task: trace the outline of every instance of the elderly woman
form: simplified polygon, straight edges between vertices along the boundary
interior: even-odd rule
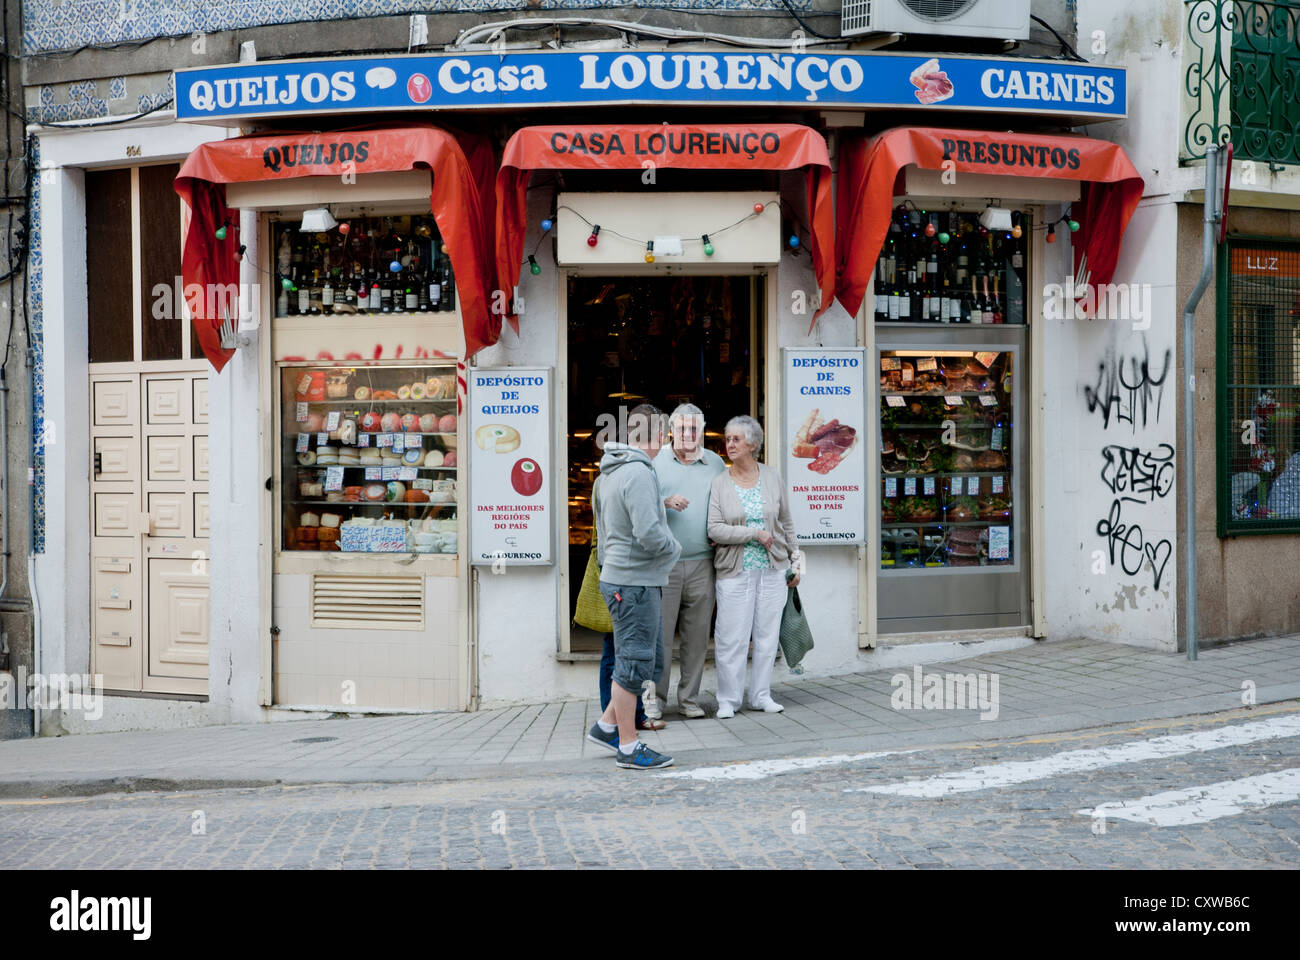
[[[764,440],[761,426],[752,417],[738,416],[729,421],[725,430],[726,451],[731,466],[712,481],[708,510],[708,537],[717,545],[714,553],[717,617],[714,634],[719,718],[730,718],[741,707],[745,687],[746,657],[752,637],[753,653],[749,706],[769,712],[779,712],[785,708],[772,699],[770,689],[782,614],[787,595],[786,571],[795,560],[795,574],[788,585],[797,586],[801,563],[784,485],[778,471],[754,459]]]

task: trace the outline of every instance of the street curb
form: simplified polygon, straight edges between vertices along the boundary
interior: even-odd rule
[[[171,793],[254,788],[378,785],[438,785],[475,780],[502,780],[525,776],[563,776],[599,768],[608,755],[603,753],[591,757],[569,758],[541,764],[534,762],[434,765],[422,775],[368,776],[352,779],[335,775],[232,778],[134,775],[107,778],[0,781],[0,802],[45,799],[93,798],[144,792]],[[797,749],[817,755],[862,752],[908,752],[951,749],[967,745],[991,745],[1088,730],[1099,736],[1117,735],[1133,725],[1172,725],[1217,717],[1226,723],[1287,712],[1300,707],[1300,699],[1292,697],[1261,702],[1252,708],[1241,707],[1165,715],[1156,714],[1084,727],[1065,721],[1074,715],[1062,715],[1029,732],[989,731],[992,735],[945,738],[942,730],[916,730],[894,735],[858,736],[802,741]],[[695,761],[711,767],[770,759],[790,751],[777,743],[728,750],[726,759]],[[675,752],[680,757],[711,752],[709,748]],[[867,741],[888,736],[890,742],[872,743]],[[627,777],[627,785],[633,785],[635,777]]]

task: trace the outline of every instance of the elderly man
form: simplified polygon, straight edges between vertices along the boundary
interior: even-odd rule
[[[726,469],[720,456],[702,447],[705,421],[701,409],[691,404],[682,404],[675,409],[669,419],[673,444],[663,447],[653,462],[667,511],[668,527],[683,549],[663,589],[663,673],[655,678],[657,699],[645,701],[646,716],[658,719],[668,695],[674,634],[680,629],[681,638],[678,701],[681,714],[688,719],[706,716],[697,699],[703,673],[715,597],[713,551],[707,535],[707,512],[712,479]]]

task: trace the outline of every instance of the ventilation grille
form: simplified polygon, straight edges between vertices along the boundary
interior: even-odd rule
[[[872,11],[875,0],[845,0],[842,6],[842,34],[847,36],[856,33],[870,32],[873,28]]]
[[[369,576],[317,574],[312,577],[311,613],[313,627],[385,630],[420,630],[424,624],[423,578],[419,576]]]
[[[953,18],[967,12],[976,0],[901,0],[902,5],[906,7],[917,16],[926,20],[939,22]]]

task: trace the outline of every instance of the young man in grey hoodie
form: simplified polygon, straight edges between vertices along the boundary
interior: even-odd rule
[[[611,702],[586,738],[616,752],[618,767],[645,769],[672,765],[672,758],[654,751],[637,738],[635,722],[636,698],[648,680],[652,681],[662,667],[662,591],[682,549],[668,529],[665,507],[652,461],[661,448],[664,434],[663,413],[647,403],[635,407],[627,417],[627,443],[606,442],[596,503],[598,560],[601,570],[599,589],[610,611],[613,624],[615,659]]]

